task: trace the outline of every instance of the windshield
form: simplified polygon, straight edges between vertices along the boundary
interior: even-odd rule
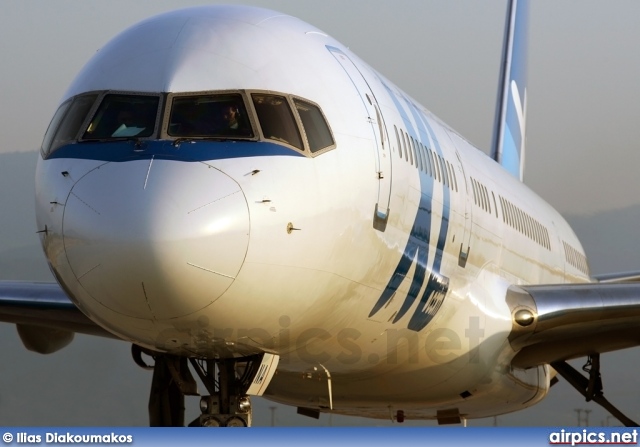
[[[310,150],[313,153],[330,146],[334,144],[333,138],[329,129],[327,123],[318,107],[310,103],[298,99],[294,99],[294,103],[300,117],[308,142]]]
[[[303,145],[299,130],[288,102],[284,96],[265,94],[252,94],[253,102],[264,137],[291,145],[299,149],[303,150]]]
[[[69,99],[59,106],[44,137],[41,150],[45,158],[60,147],[79,142],[107,142],[133,139],[138,149],[139,138],[175,139],[178,145],[181,140],[203,139],[232,140],[268,140],[285,145],[311,155],[331,149],[336,146],[326,118],[318,105],[303,99],[280,93],[252,91],[247,92],[226,90],[217,92],[165,93],[119,92],[108,91],[84,93]],[[85,148],[89,145],[79,145],[78,149]]]
[[[43,153],[48,154],[64,144],[75,141],[80,130],[82,124],[86,119],[91,108],[98,96],[97,94],[88,94],[79,96],[62,104],[54,116],[50,125],[45,135],[42,147]]]
[[[251,128],[246,109],[241,94],[218,94],[214,95],[208,95],[181,97],[173,97],[168,129],[167,134],[173,137],[248,138],[253,138],[254,134]]]
[[[132,137],[139,138],[149,137],[153,135],[154,131],[159,102],[159,97],[155,96],[129,95],[106,94],[83,136],[82,140],[95,139],[128,138]]]

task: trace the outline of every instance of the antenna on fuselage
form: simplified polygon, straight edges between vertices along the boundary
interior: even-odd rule
[[[491,152],[491,157],[522,182],[524,173],[525,151],[527,81],[528,11],[529,7],[528,0],[509,0],[507,11],[500,74],[493,138]]]

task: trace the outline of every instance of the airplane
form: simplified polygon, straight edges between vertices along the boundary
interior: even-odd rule
[[[250,426],[250,394],[298,407],[300,413],[316,417],[322,412],[394,419],[432,419],[444,424],[520,410],[543,400],[558,373],[588,398],[603,404],[627,424],[633,423],[603,399],[599,376],[599,353],[637,345],[633,331],[637,310],[636,274],[591,279],[584,250],[566,221],[522,183],[526,113],[525,43],[526,3],[513,1],[509,7],[501,94],[492,157],[488,157],[326,33],[291,17],[258,8],[221,6],[186,9],[151,18],[117,36],[87,64],[65,94],[44,139],[36,176],[38,233],[57,284],[0,283],[1,320],[16,324],[26,348],[45,354],[63,348],[77,332],[130,341],[135,362],[149,368],[143,354],[154,358],[150,413],[150,425],[184,425],[183,398],[197,392],[189,364],[208,389],[200,402],[201,415],[192,426]],[[589,376],[585,379],[565,361],[588,356]]]

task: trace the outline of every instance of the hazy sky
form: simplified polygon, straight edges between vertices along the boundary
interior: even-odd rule
[[[640,204],[637,169],[640,165],[640,61],[638,45],[640,30],[640,2],[636,0],[534,0],[531,7],[530,66],[526,183],[563,213],[586,214]],[[483,150],[488,148],[491,137],[506,0],[365,0],[355,1],[247,0],[242,3],[267,7],[297,16],[331,34]],[[38,149],[45,130],[63,92],[87,60],[114,35],[143,18],[172,9],[214,2],[154,0],[136,1],[36,0],[3,0],[0,23],[0,153]],[[82,339],[60,354],[70,371],[62,370],[55,378],[83,372],[97,355],[95,346],[110,346],[111,342]],[[4,370],[1,375],[21,375],[16,380],[33,380],[34,393],[39,396],[55,387],[41,381],[44,373],[54,370],[49,358],[37,357],[38,364],[25,373],[20,367]],[[117,368],[103,372],[112,381],[129,384],[132,398],[134,383],[149,383],[150,376],[132,366],[116,375]],[[104,376],[96,377],[97,390],[89,383],[77,387],[78,394],[97,393],[98,400],[109,391]],[[146,391],[139,392],[131,422],[136,424],[145,408]],[[3,333],[12,332],[14,339],[0,337],[8,345],[19,346],[13,328],[2,326]],[[10,412],[15,395],[5,393],[1,398]],[[69,392],[62,386],[50,399],[64,399]],[[550,403],[543,403],[538,412],[558,410]],[[123,362],[129,362],[125,348],[117,348]],[[90,362],[74,362],[79,354]],[[83,423],[62,418],[63,423]],[[576,404],[562,410],[570,413]]]
[[[640,28],[640,3],[636,0],[535,0],[531,7],[530,65],[526,183],[564,213],[583,214],[640,203],[636,170],[640,163],[640,88],[640,56],[637,45]],[[242,2],[270,8],[303,18],[338,39],[479,147],[486,151],[490,143],[506,0],[423,0],[311,1],[289,0],[248,0]],[[87,60],[115,34],[143,18],[168,10],[209,2],[181,0],[108,1],[60,0],[43,2],[32,0],[4,0],[0,17],[0,120],[1,152],[32,150],[40,146],[41,138],[63,92]]]

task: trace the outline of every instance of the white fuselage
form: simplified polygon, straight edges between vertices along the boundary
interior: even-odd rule
[[[213,7],[186,10],[155,17],[121,34],[100,51],[77,77],[62,101],[87,92],[113,91],[164,95],[188,92],[276,92],[318,104],[329,124],[336,145],[311,155],[261,133],[258,141],[176,141],[165,136],[167,113],[159,113],[157,136],[140,142],[72,142],[39,162],[36,179],[38,224],[51,269],[77,306],[97,323],[122,338],[153,350],[197,357],[245,355],[267,351],[281,355],[280,367],[266,394],[276,401],[312,408],[329,408],[329,388],[334,412],[388,418],[390,408],[405,411],[407,417],[434,418],[438,409],[457,408],[467,417],[479,417],[519,410],[540,400],[549,389],[549,367],[518,370],[509,365],[514,353],[507,341],[513,322],[504,296],[509,285],[587,281],[581,245],[563,218],[529,189],[333,39],[300,20],[255,8]]]

